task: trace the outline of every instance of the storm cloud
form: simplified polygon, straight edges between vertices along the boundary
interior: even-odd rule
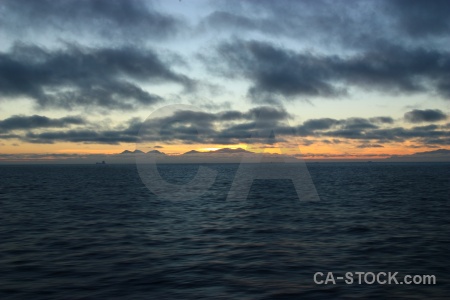
[[[308,44],[320,44],[322,48],[332,51],[347,49],[370,49],[388,41],[396,41],[403,44],[426,46],[439,44],[439,40],[446,37],[450,29],[450,4],[445,0],[436,0],[431,3],[418,0],[389,0],[348,2],[344,0],[334,0],[298,1],[283,0],[275,1],[268,0],[256,1],[245,1],[231,0],[217,3],[215,11],[206,16],[200,24],[200,28],[214,32],[227,30],[232,33],[239,31],[243,31],[247,33],[261,33],[266,36],[285,37]]]
[[[396,21],[395,24],[400,31],[414,38],[432,37],[439,36],[446,36],[450,30],[450,5],[449,1],[443,0],[433,0],[432,4],[419,0],[389,0],[384,2],[387,12],[394,16]]]
[[[41,107],[54,107],[71,109],[77,107],[95,107],[103,109],[132,109],[142,105],[151,105],[163,100],[162,98],[143,89],[138,83],[159,83],[169,82],[176,83],[188,90],[193,88],[194,82],[186,76],[172,71],[166,62],[165,64],[156,53],[148,49],[126,48],[102,48],[98,49],[86,48],[74,45],[68,45],[66,49],[50,51],[40,47],[20,44],[16,44],[9,53],[0,53],[0,97],[5,98],[14,98],[24,96],[33,100]]]
[[[0,0],[0,114],[0,142],[5,139],[5,151],[15,152],[20,142],[49,144],[62,142],[117,145],[128,143],[152,142],[154,147],[181,144],[231,145],[256,143],[293,142],[297,136],[301,146],[334,147],[342,151],[385,147],[386,151],[397,151],[403,147],[437,147],[450,144],[447,106],[450,96],[450,51],[448,45],[448,34],[450,30],[450,1],[436,0],[428,3],[418,0],[363,0],[350,3],[346,0],[294,1],[290,0],[226,1],[66,0],[62,1]],[[171,115],[142,120],[147,110],[173,103],[188,103],[207,109],[203,111],[177,110]],[[276,104],[280,106],[253,107],[264,104]],[[305,102],[311,106],[303,110]]]
[[[440,121],[445,120],[447,119],[447,115],[440,110],[436,109],[437,110],[428,109],[426,110],[413,110],[409,112],[405,113],[404,117],[406,121],[410,122],[411,123],[432,122]]]
[[[39,1],[27,0],[6,0],[0,2],[0,25],[12,34],[24,36],[48,33],[53,34],[57,33],[64,34],[66,38],[76,39],[83,35],[105,40],[113,38],[122,40],[151,39],[161,39],[170,37],[175,35],[186,26],[185,22],[174,17],[157,11],[152,2],[140,0],[67,0],[61,1],[43,0]]]
[[[85,120],[78,116],[71,116],[60,118],[49,118],[44,116],[36,115],[31,116],[15,115],[17,116],[12,116],[3,120],[0,120],[0,132],[5,132],[15,130],[27,130],[41,128],[51,128],[66,127],[72,125],[81,125],[85,124]]]
[[[281,126],[290,116],[286,111],[280,108],[264,107],[256,107],[245,112],[225,111],[214,113],[201,112],[185,110],[176,110],[172,115],[150,119],[145,121],[135,118],[130,119],[126,124],[111,127],[99,126],[95,127],[95,123],[91,123],[75,117],[69,117],[58,119],[52,119],[40,116],[18,116],[0,121],[0,129],[20,130],[24,133],[13,136],[25,142],[33,143],[50,144],[58,142],[91,143],[116,145],[122,143],[147,142],[182,142],[187,144],[192,143],[211,143],[230,144],[241,141],[251,142],[251,138],[255,130],[269,128],[278,128],[280,132],[287,129]],[[72,124],[85,124],[75,129],[70,128]]]
[[[227,76],[249,79],[252,83],[247,94],[256,102],[270,102],[271,97],[281,96],[287,99],[314,97],[339,97],[348,94],[349,88],[356,88],[364,90],[373,90],[383,93],[398,93],[411,94],[423,92],[436,92],[444,99],[450,100],[450,91],[448,83],[450,79],[450,52],[416,48],[412,49],[388,44],[380,48],[349,56],[327,55],[322,55],[311,52],[300,52],[287,49],[268,42],[236,40],[229,42],[223,43],[218,46],[215,60],[225,62],[218,66],[210,67],[211,71]],[[205,62],[209,65],[214,60],[205,58]]]
[[[438,145],[446,145],[450,139],[450,131],[444,126],[433,124],[422,126],[406,127],[392,126],[389,117],[335,119],[331,118],[309,119],[298,125],[289,124],[290,114],[282,108],[264,107],[257,107],[244,112],[240,112],[231,110],[214,113],[185,110],[176,110],[170,115],[148,119],[144,121],[134,117],[124,124],[117,126],[97,126],[77,117],[67,117],[59,119],[51,119],[40,116],[17,116],[0,121],[0,127],[6,135],[8,129],[16,134],[19,130],[23,133],[15,138],[32,143],[48,143],[63,142],[108,144],[133,143],[153,143],[157,146],[161,143],[208,144],[232,145],[241,143],[252,144],[256,143],[271,144],[278,142],[285,142],[294,137],[308,138],[308,145],[320,142],[328,144],[339,144],[354,141],[360,142],[357,148],[379,148],[390,143],[401,143],[407,141],[429,146]]]

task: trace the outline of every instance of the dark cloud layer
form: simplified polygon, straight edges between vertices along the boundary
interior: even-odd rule
[[[110,128],[94,129],[90,128],[70,129],[55,131],[43,131],[38,132],[34,131],[27,131],[21,138],[22,140],[30,143],[51,144],[58,142],[67,142],[80,143],[107,144],[116,145],[122,143],[133,143],[137,141],[138,133],[142,123],[133,117],[125,126],[121,126],[109,129]]]
[[[131,109],[141,105],[151,105],[163,99],[144,90],[135,82],[153,83],[166,82],[175,82],[188,89],[192,89],[194,82],[187,77],[172,71],[168,65],[161,60],[154,51],[134,48],[112,48],[92,49],[69,45],[66,49],[51,51],[35,46],[30,46],[18,44],[7,53],[0,53],[0,96],[13,98],[23,96],[33,99],[40,107],[60,107],[70,109],[76,107],[95,107],[103,109]]]
[[[46,143],[65,142],[110,144],[131,143],[177,143],[191,144],[196,143],[229,145],[241,143],[262,143],[269,144],[286,141],[295,136],[304,138],[309,137],[303,143],[312,144],[321,141],[328,144],[334,144],[347,143],[352,140],[359,142],[358,148],[373,148],[382,147],[387,143],[400,143],[408,141],[427,146],[449,145],[450,133],[445,125],[430,124],[425,126],[417,126],[409,128],[393,126],[389,117],[336,119],[328,118],[306,120],[303,124],[293,126],[288,123],[290,116],[283,108],[259,107],[244,112],[232,111],[225,111],[214,113],[180,110],[168,116],[150,119],[143,122],[135,117],[122,126],[96,128],[82,119],[75,117],[67,117],[59,119],[53,119],[37,116],[26,117],[22,116],[17,116],[0,121],[0,128],[5,138],[16,138],[33,143]],[[6,136],[17,134],[18,129],[24,133],[19,136]],[[74,129],[70,126],[85,124]]]
[[[45,0],[36,1],[32,0],[5,0],[0,2],[0,25],[11,33],[23,36],[28,33],[32,35],[48,33],[55,35],[62,34],[62,38],[75,38],[79,35],[87,35],[99,39],[106,40],[113,37],[123,40],[135,40],[139,38],[152,39],[166,38],[174,35],[187,25],[182,21],[154,9],[152,2],[140,0],[65,0],[61,1]]]
[[[160,141],[169,142],[175,140],[182,141],[185,143],[204,143],[227,144],[234,144],[244,140],[248,143],[252,143],[262,141],[257,138],[254,142],[251,138],[255,136],[255,131],[262,130],[269,128],[280,128],[280,124],[284,124],[291,117],[283,108],[263,107],[256,107],[245,112],[233,111],[224,111],[216,113],[211,113],[188,111],[177,111],[171,116],[161,119],[147,120],[143,125],[145,130],[141,131],[140,138],[146,141]],[[261,139],[267,140],[266,136]]]
[[[86,121],[72,117],[57,119],[51,119],[39,116],[24,117],[24,116],[10,118],[0,121],[0,125],[5,131],[22,130],[23,134],[4,138],[18,138],[29,143],[46,143],[51,144],[57,142],[89,143],[110,144],[130,143],[146,141],[155,142],[165,142],[204,143],[212,143],[231,144],[241,141],[250,141],[255,129],[276,128],[283,124],[283,120],[287,119],[291,116],[284,110],[268,107],[257,107],[246,112],[230,111],[211,113],[181,110],[167,117],[151,119],[143,122],[135,118],[131,119],[127,124],[114,127],[93,129],[95,124],[87,123],[85,127],[74,129],[69,129],[70,125]],[[42,130],[49,127],[58,128],[66,128],[62,130]],[[280,128],[280,132],[286,129]]]
[[[226,30],[233,32],[239,31],[256,32],[275,37],[283,36],[302,42],[320,44],[322,48],[339,49],[370,49],[388,41],[396,41],[400,43],[415,45],[422,45],[434,42],[439,43],[439,39],[446,38],[450,29],[450,3],[445,0],[428,1],[414,0],[397,0],[361,1],[331,0],[301,1],[282,0],[274,1],[269,0],[249,1],[227,0],[217,4],[215,11],[205,17],[201,24],[201,29],[210,28],[213,32]]]
[[[85,124],[85,120],[83,118],[76,116],[71,116],[60,118],[50,118],[43,116],[36,115],[30,116],[16,115],[0,121],[0,132],[5,132],[15,130],[28,130],[40,128],[62,128],[67,127],[71,125],[81,125]]]
[[[211,13],[198,21],[199,28],[217,35],[218,46],[213,57],[203,54],[209,73],[220,74],[250,81],[248,95],[255,103],[278,103],[283,100],[306,99],[317,97],[344,97],[350,95],[353,89],[373,90],[388,94],[429,92],[450,100],[450,51],[444,46],[450,27],[450,5],[448,1],[390,0],[349,2],[344,0],[290,1],[285,0],[237,1],[210,2]],[[186,22],[173,15],[159,11],[157,5],[151,1],[137,0],[67,0],[61,1],[5,0],[0,2],[0,25],[9,42],[24,40],[48,44],[53,50],[18,44],[9,52],[0,53],[0,96],[11,97],[25,96],[33,99],[42,107],[74,108],[135,109],[141,105],[149,105],[164,101],[163,97],[146,90],[144,83],[176,83],[191,91],[197,82],[182,74],[175,72],[153,49],[160,46],[159,42],[184,30],[194,33]],[[278,43],[278,37],[287,37],[291,40],[285,44],[296,49],[285,48]],[[231,32],[227,43],[220,39],[219,30]],[[92,48],[71,45],[55,50],[69,41],[88,45]],[[174,45],[181,46],[180,56],[186,40],[177,40]],[[197,52],[209,48],[209,44],[198,44]],[[198,40],[187,40],[188,48],[200,41],[203,37]],[[249,32],[251,37],[260,40],[243,40]],[[152,42],[151,49],[145,48]],[[172,5],[162,6],[170,9]]]
[[[419,48],[411,49],[398,46],[386,45],[381,48],[350,56],[330,56],[315,54],[311,52],[297,52],[283,48],[267,42],[235,40],[235,41],[220,44],[217,50],[218,56],[213,59],[204,59],[208,65],[213,65],[210,69],[223,75],[249,79],[253,84],[248,91],[249,96],[256,102],[268,102],[273,96],[282,96],[290,99],[320,96],[325,97],[338,97],[344,95],[348,92],[348,87],[358,88],[366,90],[375,90],[385,93],[401,93],[436,92],[445,99],[450,99],[450,52]],[[224,61],[218,70],[213,61]]]
[[[409,112],[405,113],[404,117],[406,121],[410,122],[411,123],[432,122],[440,121],[445,120],[447,119],[447,115],[440,110],[436,109],[436,110],[429,109],[427,110],[413,110]]]
[[[394,122],[393,118],[389,117],[374,117],[369,119],[370,122],[384,124],[393,124]]]
[[[273,42],[239,39],[239,34],[230,34],[231,42],[222,42],[217,48],[217,55],[212,58],[203,58],[211,71],[230,77],[249,79],[251,83],[248,94],[255,103],[279,102],[285,99],[309,99],[313,97],[346,97],[352,88],[377,91],[390,95],[401,93],[411,94],[427,92],[445,99],[450,99],[450,53],[446,44],[450,30],[450,1],[440,0],[428,2],[417,0],[390,0],[349,2],[344,0],[292,1],[285,0],[239,1],[231,1],[217,3],[216,10],[204,18],[200,27],[214,32],[226,30],[231,33],[240,32],[256,32],[271,38]],[[299,45],[295,51],[280,46],[283,42],[277,40],[280,36],[290,38]]]
[[[383,148],[384,146],[380,144],[379,144],[364,143],[359,145],[358,144],[357,148]]]
[[[0,4],[0,34],[5,43],[0,53],[0,103],[14,104],[15,99],[30,98],[37,108],[106,112],[110,110],[129,111],[176,99],[196,103],[191,91],[206,92],[195,87],[208,87],[223,98],[221,86],[206,82],[210,77],[223,85],[223,78],[232,78],[249,83],[247,95],[255,103],[271,103],[327,97],[334,98],[353,96],[354,91],[375,91],[383,96],[427,94],[437,99],[450,100],[450,51],[447,44],[450,30],[450,2],[443,0],[427,2],[419,0],[364,0],[350,3],[346,0],[291,1],[283,0],[238,1],[232,0],[211,2],[206,10],[197,11],[192,17],[211,9],[195,27],[173,15],[159,11],[154,1],[126,0],[2,0]],[[450,144],[449,124],[442,125],[448,116],[441,110],[414,110],[406,113],[403,120],[411,124],[402,127],[389,116],[344,119],[324,118],[310,119],[296,125],[289,125],[290,113],[280,108],[259,107],[247,111],[227,110],[214,113],[207,112],[179,111],[173,115],[143,123],[150,129],[140,136],[141,120],[133,119],[124,124],[111,123],[98,125],[76,116],[53,118],[36,115],[7,117],[0,122],[0,139],[16,139],[33,143],[51,143],[62,142],[116,144],[146,141],[172,143],[200,143],[229,144],[263,142],[257,131],[272,131],[283,141],[295,135],[301,137],[304,146],[321,141],[330,145],[347,143],[359,148],[380,148],[389,143],[410,141],[417,145],[437,146]],[[206,79],[202,82],[174,70],[177,63],[190,68],[190,55],[201,51],[201,61],[207,65],[205,74],[198,60],[192,59],[194,68],[188,70]],[[180,12],[177,1],[159,7]],[[163,84],[175,84],[182,92],[164,90]],[[211,111],[222,109],[221,105],[213,101],[207,104]],[[270,133],[268,143],[275,142],[274,134]],[[161,95],[152,90],[157,84]],[[167,53],[167,47],[179,53]],[[178,40],[168,40],[172,37],[182,37]]]
[[[446,0],[423,1],[419,0],[386,0],[384,4],[388,13],[395,17],[395,21],[396,26],[399,30],[413,38],[417,38],[435,36],[447,36],[450,29],[450,2]]]
[[[81,130],[70,130],[66,131],[51,132],[37,133],[27,133],[23,140],[31,143],[50,144],[57,142],[89,143],[100,144],[109,144],[132,143],[136,142],[136,135],[129,135],[124,132],[114,131],[109,131]]]

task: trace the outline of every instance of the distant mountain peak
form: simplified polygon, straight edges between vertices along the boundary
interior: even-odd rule
[[[157,150],[151,150],[146,153],[148,154],[160,154],[164,155],[166,154],[162,152]]]
[[[401,161],[432,162],[446,162],[450,161],[450,150],[442,148],[440,149],[428,151],[418,152],[412,154],[402,155],[393,155],[390,157],[386,159],[388,160],[393,160],[393,161],[397,160]]]
[[[206,152],[202,152],[195,150],[191,150],[183,154],[183,155],[196,154],[225,154],[244,153],[253,153],[242,148],[238,148],[234,149],[230,148],[222,148],[215,150]]]
[[[429,151],[421,152],[414,153],[417,155],[426,154],[450,154],[450,150],[441,148],[441,149]]]
[[[242,148],[238,148],[234,149],[230,148],[221,148],[223,149],[219,149],[211,152],[218,153],[251,153],[251,152],[246,150]]]
[[[196,150],[191,150],[183,154],[184,155],[195,154],[202,153]]]
[[[139,150],[129,151],[131,150],[125,150],[119,154],[131,154],[144,153],[143,151]]]

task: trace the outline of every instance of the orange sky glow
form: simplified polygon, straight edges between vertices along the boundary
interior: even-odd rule
[[[279,154],[283,151],[307,159],[356,159],[360,158],[381,159],[394,155],[408,155],[416,152],[433,150],[432,148],[422,147],[417,148],[409,147],[409,143],[386,144],[382,147],[378,148],[357,148],[356,142],[340,145],[331,145],[319,142],[311,145],[298,145],[298,147],[289,146],[286,150],[282,150],[283,145],[261,145],[248,147],[246,144],[226,145],[202,144],[169,144],[156,149],[169,155],[180,155],[191,150],[196,150],[202,152],[214,151],[223,148],[229,148],[234,149],[241,148],[256,152],[262,151],[266,153]],[[2,153],[9,154],[27,154],[31,153],[40,154],[117,154],[125,150],[135,151],[136,147],[134,143],[115,145],[91,144],[58,143],[52,144],[32,144],[24,143],[19,146],[6,145],[2,147]],[[146,152],[154,149],[149,147],[146,149],[138,149]]]

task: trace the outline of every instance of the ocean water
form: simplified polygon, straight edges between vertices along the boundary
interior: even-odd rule
[[[299,202],[292,180],[255,180],[246,201],[226,201],[238,165],[229,164],[207,165],[218,172],[215,184],[199,198],[183,201],[159,200],[141,181],[135,165],[30,165],[0,166],[0,299],[352,299],[398,299],[448,299],[450,292],[450,164],[410,163],[320,163],[307,165],[320,198],[318,202]],[[436,285],[414,285],[346,284],[342,281],[332,284],[316,284],[312,278],[316,272],[332,272],[337,275],[358,271],[367,272],[399,272],[399,276],[430,274],[436,276]],[[196,173],[198,165],[162,165],[158,168],[165,179],[173,183],[188,182]]]

